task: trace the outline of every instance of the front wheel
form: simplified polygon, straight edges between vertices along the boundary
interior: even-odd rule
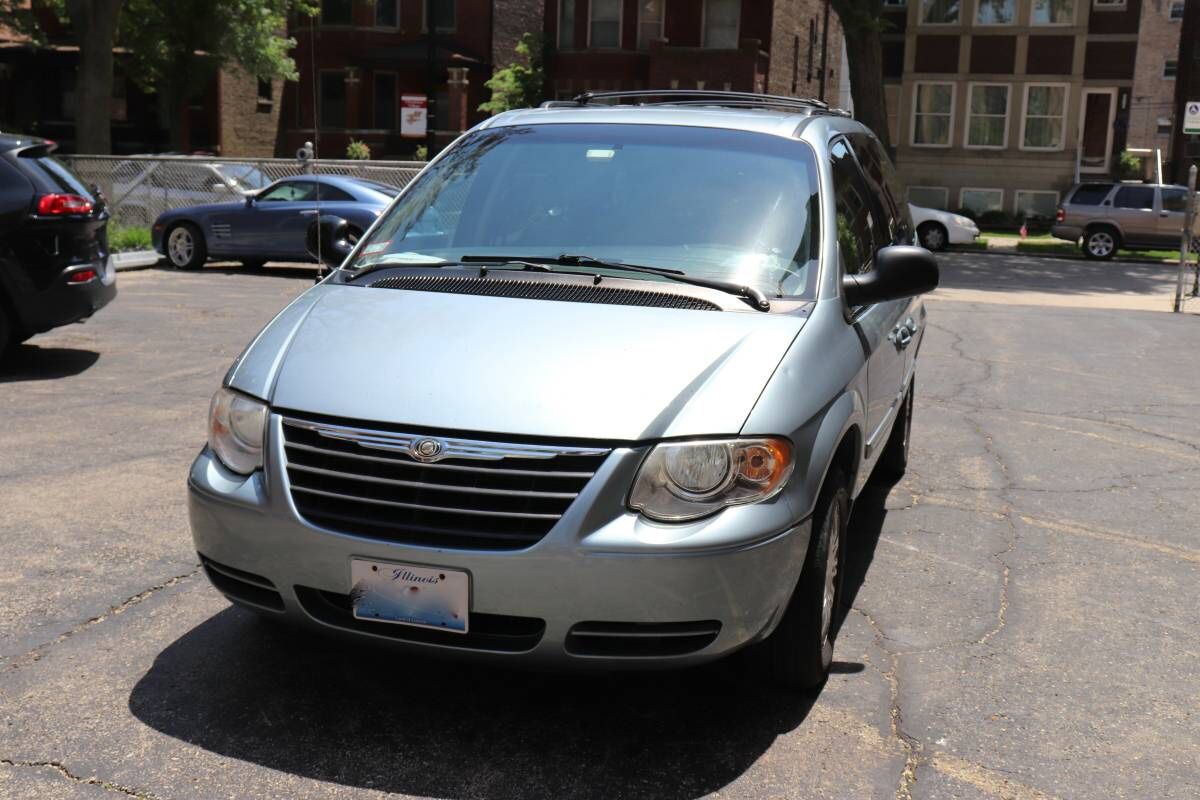
[[[841,596],[848,516],[850,506],[846,478],[835,470],[827,479],[821,492],[813,519],[807,556],[798,582],[783,616],[774,632],[765,640],[756,646],[751,654],[762,677],[782,687],[795,690],[805,690],[819,687],[826,679],[832,659],[833,647],[832,622]]]
[[[943,251],[948,243],[948,232],[941,224],[932,222],[927,222],[920,225],[917,232],[919,241],[922,247],[933,252]]]
[[[197,227],[190,223],[180,223],[171,228],[168,232],[165,246],[169,262],[178,269],[187,270],[193,270],[202,267],[207,258],[206,245],[202,234]]]

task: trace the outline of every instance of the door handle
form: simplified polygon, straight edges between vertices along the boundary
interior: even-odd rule
[[[899,349],[904,349],[911,343],[912,337],[912,332],[904,325],[898,325],[888,334],[888,339]]]
[[[320,212],[314,209],[315,210],[302,210],[298,212],[301,215],[316,215]]]

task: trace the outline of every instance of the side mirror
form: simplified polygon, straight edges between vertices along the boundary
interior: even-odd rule
[[[908,245],[896,245],[882,248],[876,253],[873,269],[866,273],[843,276],[842,288],[847,304],[854,307],[919,295],[931,291],[937,287],[939,280],[939,271],[934,255],[924,248]]]
[[[250,208],[254,206],[256,200],[255,195],[250,194],[245,197],[244,204],[246,208]]]
[[[327,267],[334,268],[338,267],[352,251],[354,244],[350,239],[350,225],[345,219],[334,216],[320,216],[308,228],[306,234],[306,249],[313,258]]]

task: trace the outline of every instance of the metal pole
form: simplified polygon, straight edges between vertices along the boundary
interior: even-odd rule
[[[1173,312],[1182,312],[1183,300],[1184,275],[1187,268],[1189,251],[1191,242],[1193,222],[1196,209],[1197,166],[1193,164],[1190,168],[1188,174],[1188,198],[1185,212],[1183,228],[1181,233],[1180,260],[1177,278],[1177,284]]]

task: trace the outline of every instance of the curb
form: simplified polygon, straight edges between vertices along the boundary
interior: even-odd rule
[[[157,264],[161,257],[155,250],[139,250],[112,254],[111,258],[116,272],[146,269]]]
[[[998,248],[976,249],[966,248],[958,249],[953,245],[948,245],[943,252],[959,254],[969,254],[996,255],[1055,259],[1077,261],[1089,261],[1082,256],[1051,252],[1043,253],[1020,251],[1015,248]],[[1161,260],[1146,258],[1116,256],[1108,263],[1131,263],[1178,267],[1180,260]]]

